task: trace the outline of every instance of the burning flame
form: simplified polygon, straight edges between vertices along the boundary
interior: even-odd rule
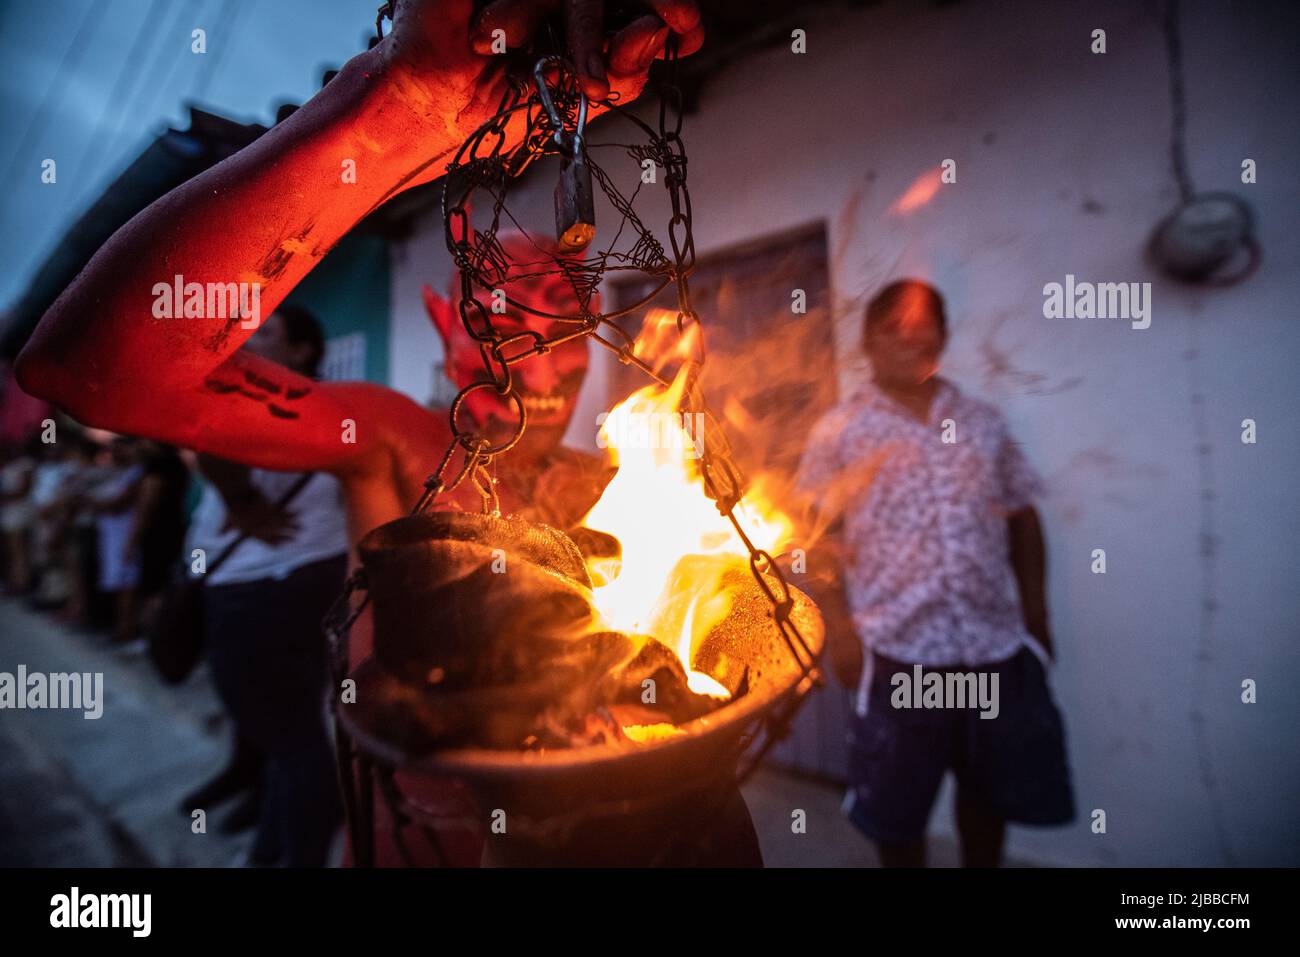
[[[650,635],[672,649],[683,665],[693,692],[729,699],[729,690],[709,675],[693,670],[693,656],[701,641],[728,613],[732,599],[720,586],[722,575],[737,562],[748,565],[748,551],[729,521],[706,495],[697,456],[703,436],[701,419],[679,415],[689,366],[683,366],[668,389],[657,384],[641,389],[611,410],[601,427],[602,442],[612,453],[618,471],[582,524],[588,528],[614,536],[622,545],[622,559],[592,561],[595,605],[611,627],[633,634]],[[774,554],[792,535],[792,522],[753,489],[736,505],[736,516],[753,544]],[[660,366],[675,353],[678,360],[692,355],[698,326],[689,326],[673,351],[656,349],[676,327],[674,312],[652,310],[638,339],[637,354],[650,342],[648,354],[658,356]]]

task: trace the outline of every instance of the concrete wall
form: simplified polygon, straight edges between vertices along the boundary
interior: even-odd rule
[[[1295,506],[1300,335],[1296,185],[1300,152],[1294,19],[1284,4],[1184,3],[1191,176],[1199,189],[1232,189],[1254,204],[1264,256],[1257,274],[1233,289],[1191,289],[1163,279],[1142,257],[1146,237],[1177,199],[1169,165],[1169,80],[1156,6],[1128,3],[998,3],[970,0],[950,6],[903,3],[809,17],[807,54],[776,48],[741,60],[711,81],[684,129],[700,253],[822,219],[828,224],[842,382],[864,374],[856,352],[860,308],[872,290],[899,274],[928,276],[947,295],[953,332],[945,373],[962,387],[997,403],[1051,488],[1042,508],[1049,542],[1050,596],[1060,659],[1052,680],[1066,717],[1081,820],[1069,829],[1013,832],[1011,853],[1050,862],[1112,865],[1295,864],[1300,861],[1295,689],[1300,673],[1300,511]],[[448,267],[438,222],[394,253],[390,381],[422,399],[431,392],[437,349],[418,298],[421,280],[445,287]],[[1082,280],[1153,283],[1153,322],[1145,331],[1124,322],[1043,318],[1043,287],[1069,273]],[[958,179],[906,214],[897,201],[948,157],[957,160]],[[545,223],[553,181],[537,176],[517,202]],[[1240,163],[1247,156],[1258,162],[1258,184],[1240,184]],[[1093,834],[1087,824],[1093,808],[1107,811],[1107,834]],[[1089,567],[1093,548],[1106,549],[1108,572],[1095,576]],[[1108,53],[1090,54],[1090,32],[1107,30]],[[1258,444],[1240,442],[1242,419],[1258,422]],[[1258,704],[1240,702],[1244,678],[1258,681]],[[603,397],[599,373],[585,394]],[[952,827],[944,805],[934,826]]]

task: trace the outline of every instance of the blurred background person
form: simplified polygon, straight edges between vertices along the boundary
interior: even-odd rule
[[[5,553],[4,584],[7,594],[24,595],[32,585],[29,536],[33,512],[30,496],[40,439],[34,437],[25,444],[6,447],[4,463],[0,468],[0,531],[3,535]]]
[[[139,498],[129,544],[140,556],[140,587],[141,617],[146,626],[152,620],[163,593],[181,571],[181,553],[187,530],[186,500],[190,484],[190,473],[174,446],[141,439],[139,443],[142,470]]]
[[[95,518],[85,499],[89,491],[103,476],[102,467],[95,462],[101,446],[79,431],[62,439],[69,444],[68,468],[59,490],[59,529],[60,551],[67,595],[57,617],[73,626],[82,627],[88,625],[92,596],[95,590],[97,561],[93,555],[95,547]]]
[[[849,794],[845,805],[851,821],[876,843],[885,866],[924,866],[928,818],[947,770],[955,772],[958,784],[956,817],[964,866],[998,866],[1008,821],[1037,825],[1067,824],[1075,815],[1061,718],[1047,686],[1044,666],[1053,656],[1045,597],[1045,549],[1034,500],[1040,485],[996,409],[966,396],[937,374],[948,331],[943,299],[935,288],[916,279],[889,283],[866,306],[862,342],[873,372],[871,381],[825,415],[811,431],[796,484],[823,522],[839,524],[843,550],[838,586],[821,590],[830,661],[841,681],[858,691],[850,723]],[[896,674],[913,677],[915,664],[930,672],[994,673],[997,711],[991,721],[973,704],[915,709],[895,706]]]
[[[204,574],[203,615],[210,664],[218,693],[233,719],[235,744],[231,762],[223,772],[186,799],[189,808],[244,792],[245,797],[223,826],[246,824],[255,808],[258,832],[249,862],[256,865],[323,866],[343,817],[333,751],[326,718],[327,649],[321,623],[346,578],[348,540],[342,489],[335,477],[322,473],[271,472],[201,454],[198,464],[206,483],[191,526],[187,552],[200,547],[210,561],[240,539],[226,560]],[[314,379],[324,354],[324,337],[313,314],[294,304],[281,304],[242,348]]]
[[[40,442],[40,449],[30,491],[31,515],[31,556],[35,585],[32,600],[36,607],[43,610],[54,610],[62,607],[68,596],[68,583],[63,552],[66,528],[65,516],[66,512],[65,483],[76,471],[74,444],[66,435],[62,441]]]
[[[145,474],[135,439],[118,436],[110,446],[110,465],[101,479],[88,493],[87,498],[96,516],[96,525],[99,590],[112,597],[114,614],[112,636],[113,644],[125,646],[137,640],[139,627],[138,606],[141,566],[138,535],[133,534],[136,527],[141,484]]]

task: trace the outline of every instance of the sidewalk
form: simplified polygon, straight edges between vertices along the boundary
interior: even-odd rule
[[[178,811],[180,798],[225,765],[228,736],[225,721],[205,671],[199,669],[182,687],[168,688],[155,678],[145,657],[112,650],[103,636],[75,632],[13,599],[0,599],[0,671],[14,673],[20,663],[32,672],[103,672],[103,715],[89,721],[77,710],[5,710],[0,718],[0,865],[236,866],[245,858],[252,835],[226,836],[216,828],[226,807],[211,809],[205,834],[193,834],[190,817]]]

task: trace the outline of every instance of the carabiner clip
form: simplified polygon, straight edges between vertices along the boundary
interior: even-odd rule
[[[555,106],[544,76],[545,69],[552,63],[567,66],[562,57],[552,55],[539,60],[535,66],[534,77],[542,105],[547,113],[554,131],[553,138],[557,146],[570,155],[577,155],[582,148],[588,109],[588,100],[584,93],[579,89],[579,111],[576,125],[571,137],[567,137],[564,122]]]
[[[567,131],[551,96],[543,75],[545,68],[552,62],[564,63],[558,56],[545,57],[537,63],[534,74],[541,102],[549,117],[554,131],[553,138],[560,151],[560,175],[555,192],[556,240],[562,254],[578,254],[590,244],[596,233],[596,227],[592,173],[585,154],[584,138],[588,104],[586,96],[579,89],[580,103],[576,126],[571,134]]]

